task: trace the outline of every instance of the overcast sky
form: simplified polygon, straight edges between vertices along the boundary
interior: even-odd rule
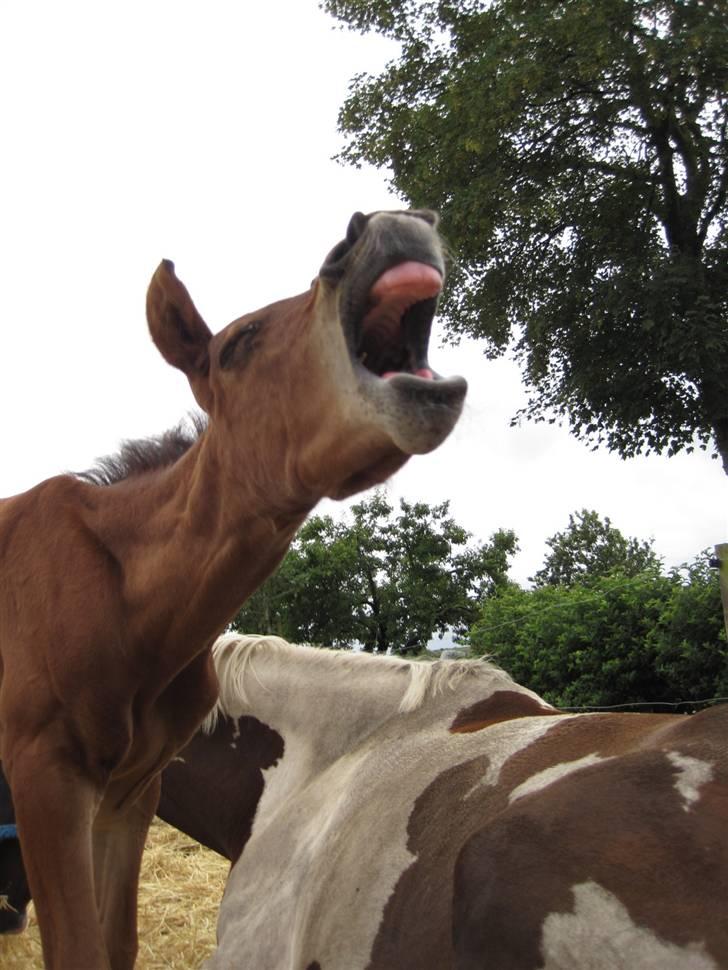
[[[377,71],[396,50],[380,39],[341,32],[312,0],[271,0],[258,4],[216,0],[132,0],[128,3],[4,1],[0,5],[0,63],[2,146],[0,157],[0,266],[3,444],[0,462],[0,495],[14,494],[59,471],[85,468],[125,438],[157,433],[176,422],[194,403],[184,378],[160,359],[147,334],[143,304],[148,280],[162,256],[171,258],[213,331],[247,311],[306,289],[328,249],[342,237],[352,211],[400,207],[386,187],[386,173],[345,168],[331,159],[342,144],[335,122],[351,76],[360,71]],[[387,486],[391,497],[438,502],[449,498],[454,517],[481,540],[500,527],[515,528],[522,548],[511,575],[522,582],[542,564],[547,537],[566,526],[569,513],[586,506],[606,515],[627,534],[650,539],[670,566],[727,537],[726,476],[706,454],[624,461],[574,441],[566,430],[537,424],[510,429],[509,420],[524,399],[515,365],[485,360],[476,342],[455,348],[432,346],[431,362],[440,373],[466,375],[471,388],[465,416],[446,445],[430,456],[414,458]],[[342,506],[326,502],[319,510],[338,514]]]

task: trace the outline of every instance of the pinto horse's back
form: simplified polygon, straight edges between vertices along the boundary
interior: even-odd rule
[[[725,739],[728,735],[728,705],[685,718],[672,717],[653,734],[645,731],[645,741],[599,756],[576,772],[565,759],[562,776],[512,795],[509,807],[468,839],[456,864],[453,921],[458,970],[480,970],[484,952],[500,970],[551,967],[566,970],[672,970],[719,970],[728,966],[728,922],[725,917],[728,892],[728,768]],[[651,715],[604,715],[581,721],[585,734],[594,733],[594,741],[619,725],[647,729]]]

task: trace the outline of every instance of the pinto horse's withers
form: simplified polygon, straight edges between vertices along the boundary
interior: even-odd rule
[[[99,474],[56,477],[0,504],[0,670],[0,758],[11,787],[24,860],[40,924],[45,960],[49,970],[130,970],[136,955],[136,889],[146,832],[158,802],[160,770],[190,737],[214,702],[217,688],[209,647],[237,609],[277,565],[302,521],[322,496],[343,497],[386,479],[411,456],[437,447],[456,423],[467,388],[462,378],[439,379],[426,360],[429,332],[444,274],[442,251],[431,212],[357,214],[307,292],[241,317],[213,336],[169,262],[162,262],[149,285],[147,312],[151,337],[166,361],[184,373],[208,419],[189,440],[165,437],[156,442],[132,443]]]

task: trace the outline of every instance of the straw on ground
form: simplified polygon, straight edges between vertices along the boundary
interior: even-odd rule
[[[139,951],[136,970],[196,970],[214,947],[217,915],[229,867],[227,861],[156,818],[150,830],[144,857],[140,882],[139,905]],[[0,966],[5,970],[43,970],[39,931],[31,903],[29,927],[21,936],[0,936]]]

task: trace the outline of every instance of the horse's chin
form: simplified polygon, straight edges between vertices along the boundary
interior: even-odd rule
[[[443,379],[436,376],[424,378],[402,373],[380,379],[362,368],[357,368],[358,394],[368,436],[371,436],[371,447],[358,449],[358,456],[367,455],[364,463],[354,468],[340,481],[330,485],[325,494],[331,499],[340,500],[384,482],[402,467],[412,455],[426,454],[437,448],[449,435],[461,414],[467,390],[467,382],[461,377]]]
[[[462,411],[467,390],[467,381],[459,376],[445,379],[435,375],[426,378],[402,372],[380,379],[361,368],[358,375],[360,393],[395,447],[406,456],[429,453],[439,446],[452,431]]]

